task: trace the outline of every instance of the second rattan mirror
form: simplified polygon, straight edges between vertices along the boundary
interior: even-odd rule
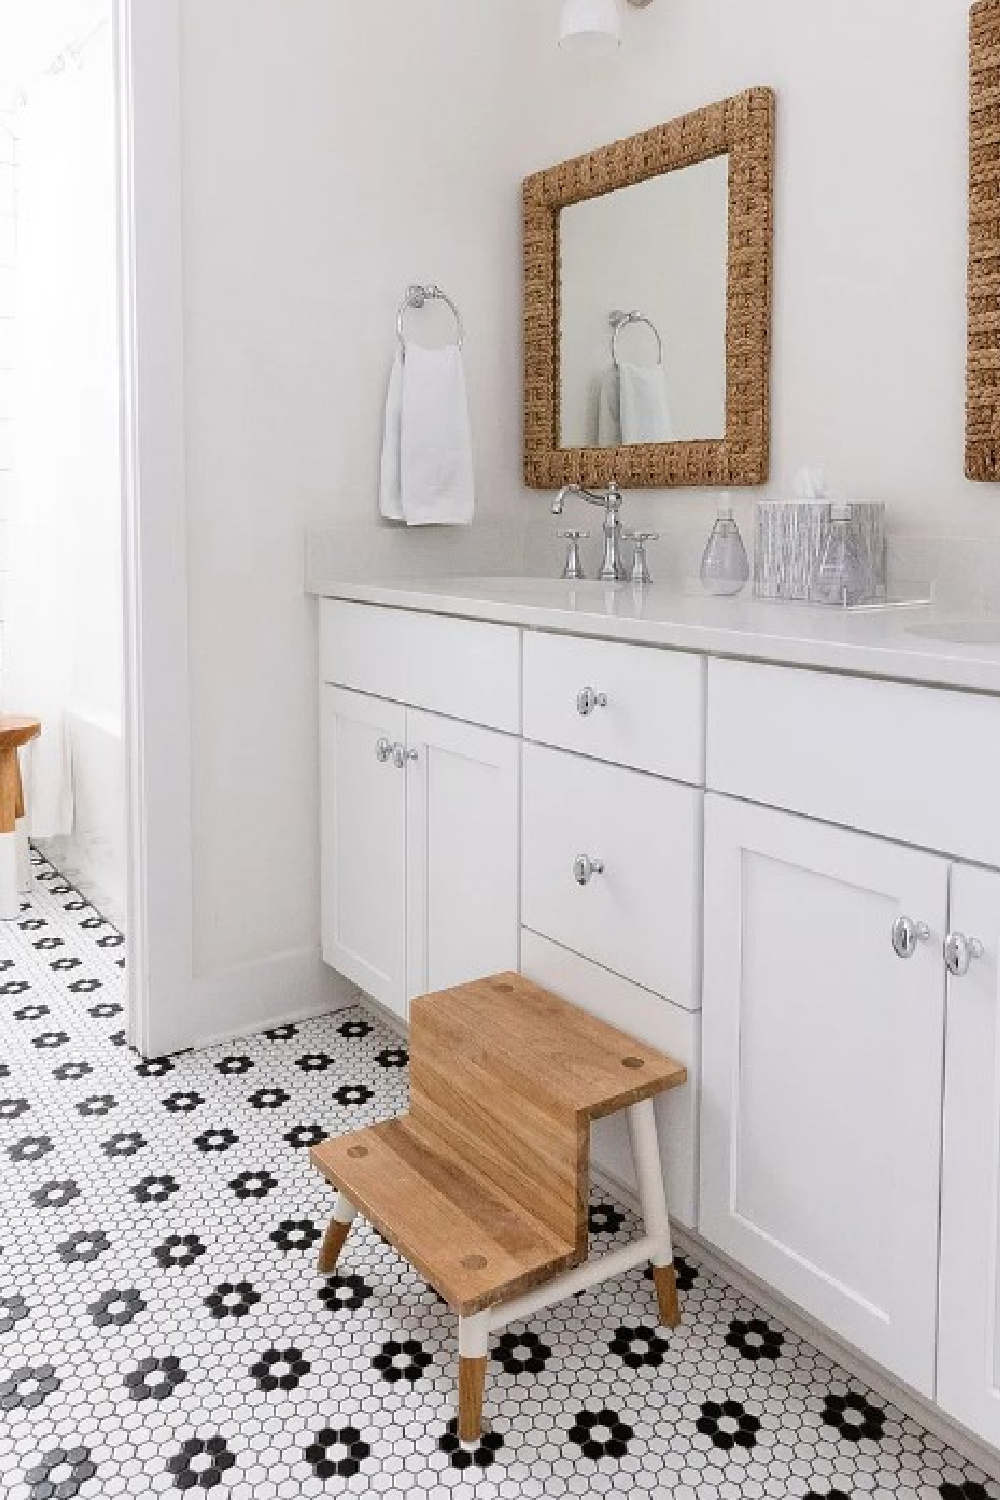
[[[758,88],[541,173],[525,182],[525,471],[528,484],[549,489],[570,482],[598,485],[613,478],[628,486],[760,484],[768,478],[773,95]]]

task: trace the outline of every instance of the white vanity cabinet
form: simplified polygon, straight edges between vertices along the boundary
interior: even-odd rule
[[[373,603],[324,600],[321,611],[323,952],[331,964],[404,1018],[410,996],[509,967],[522,972],[685,1062],[690,1082],[657,1103],[672,1215],[843,1339],[1000,1449],[1000,841],[1000,674],[987,692],[878,678],[889,665],[874,651],[871,675],[763,663],[734,656],[732,631],[717,647],[655,641],[647,611],[634,620],[643,641],[595,639],[570,611],[541,625],[533,585],[480,621],[469,597],[454,614]],[[600,1122],[593,1132],[593,1160],[628,1185],[628,1143],[612,1122]]]
[[[703,1015],[701,1232],[727,1253],[989,1441],[1000,1443],[1000,1280],[1000,1040],[996,962],[1000,917],[1000,873],[974,863],[1000,864],[995,768],[1000,761],[1000,698],[734,662],[712,661],[709,674],[705,956]]]
[[[706,799],[706,882],[702,1116],[701,1231],[732,1257],[926,1395],[934,1383],[945,975],[941,954],[948,906],[948,864],[941,858],[791,815],[712,795]],[[920,918],[931,931],[906,960],[897,956],[891,939],[895,925]]]
[[[393,747],[406,741],[406,711],[400,705],[329,686],[322,686],[320,710],[321,756],[321,940],[324,959],[368,994],[400,1015],[406,1014],[406,777],[393,765]]]
[[[328,602],[321,615],[321,833],[322,949],[326,962],[404,1020],[412,996],[519,966],[519,868],[520,742],[503,728],[520,725],[519,644],[517,631]],[[477,717],[500,728],[465,722],[451,714]]]
[[[981,942],[983,951],[973,956],[959,945],[952,957],[957,972],[948,977],[938,1373],[938,1400],[944,1410],[1000,1449],[1000,984],[997,977],[1000,946],[1000,873],[962,866],[952,871],[951,930],[958,938]]]

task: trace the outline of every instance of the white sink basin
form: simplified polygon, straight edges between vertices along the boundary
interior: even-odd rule
[[[1000,645],[1000,620],[980,619],[982,620],[925,622],[906,627],[909,634],[933,640],[951,643],[974,645]]]

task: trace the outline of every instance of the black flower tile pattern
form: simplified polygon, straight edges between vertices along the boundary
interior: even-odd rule
[[[743,1358],[753,1361],[766,1360],[774,1361],[779,1358],[784,1342],[784,1334],[760,1318],[746,1319],[738,1318],[733,1320],[726,1338],[727,1345],[737,1350]]]
[[[113,1500],[206,1495],[212,1500],[289,1500],[370,1494],[426,1500],[518,1500],[522,1497],[643,1495],[651,1500],[1000,1500],[1000,1487],[884,1398],[865,1388],[682,1250],[675,1258],[684,1319],[675,1331],[657,1327],[652,1286],[642,1268],[501,1333],[492,1340],[483,1442],[463,1449],[455,1426],[455,1319],[419,1276],[361,1219],[352,1227],[335,1277],[318,1278],[313,1260],[334,1196],[309,1163],[307,1148],[334,1134],[405,1110],[408,1054],[399,1037],[359,1007],[198,1052],[144,1062],[128,1047],[120,935],[36,854],[37,883],[20,922],[0,928],[0,1488],[4,1500]],[[637,1232],[630,1212],[600,1191],[589,1215],[599,1253],[623,1244]],[[33,1038],[60,1035],[68,1041],[36,1047]]]

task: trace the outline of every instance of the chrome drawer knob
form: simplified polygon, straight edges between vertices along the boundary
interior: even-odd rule
[[[418,761],[419,753],[416,749],[409,749],[401,742],[392,747],[392,756],[395,767],[400,770],[405,769],[406,763]]]
[[[380,764],[385,764],[391,759],[393,752],[393,747],[391,742],[385,737],[381,737],[377,740],[376,747],[376,758]]]
[[[590,686],[584,688],[577,694],[576,707],[579,714],[584,717],[591,715],[596,708],[607,708],[608,699],[606,694],[597,692]]]
[[[944,945],[944,960],[950,974],[955,977],[963,977],[968,974],[972,961],[980,959],[984,956],[984,946],[981,940],[975,937],[969,938],[961,933],[951,933],[946,937]]]
[[[912,958],[919,943],[930,941],[930,930],[927,924],[922,922],[915,922],[907,916],[900,916],[892,926],[892,943],[897,956],[903,959]]]
[[[576,858],[573,865],[574,877],[578,885],[582,887],[587,886],[594,875],[602,875],[605,869],[603,861],[586,855],[581,855]]]

